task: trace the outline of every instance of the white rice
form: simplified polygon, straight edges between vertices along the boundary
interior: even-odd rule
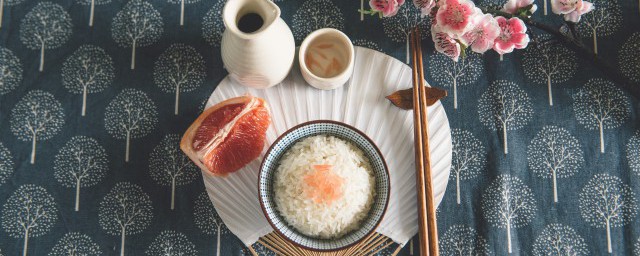
[[[305,235],[327,239],[340,237],[358,228],[367,215],[372,205],[375,194],[375,180],[370,162],[361,150],[351,143],[332,136],[318,135],[306,138],[298,142],[284,154],[276,171],[274,188],[276,207],[287,223]],[[313,170],[313,165],[322,165],[325,164],[332,165],[332,171],[344,180],[342,197],[329,204],[317,203],[306,197],[304,192],[306,185],[304,181],[305,175]]]

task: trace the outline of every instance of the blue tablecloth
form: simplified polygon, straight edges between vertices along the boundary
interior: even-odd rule
[[[226,76],[220,57],[221,9],[225,0],[185,0],[184,26],[180,26],[180,0],[95,0],[95,16],[90,27],[90,0],[61,0],[50,2],[35,0],[5,0],[0,35],[0,255],[10,255],[69,255],[69,248],[77,248],[77,255],[120,255],[123,241],[125,255],[186,255],[245,255],[248,250],[216,219],[195,166],[185,165],[176,145],[181,134],[196,117],[217,83]],[[546,255],[572,251],[571,255],[640,254],[640,219],[638,212],[640,161],[639,99],[618,88],[588,61],[554,42],[517,51],[500,61],[497,54],[471,55],[457,64],[433,52],[431,40],[425,40],[427,79],[432,85],[448,89],[450,96],[443,100],[451,123],[454,144],[453,165],[448,190],[438,210],[440,240],[442,255],[508,255]],[[412,5],[406,5],[396,17],[384,20],[369,16],[360,21],[360,0],[278,0],[284,20],[291,26],[298,44],[309,32],[325,26],[343,30],[358,45],[370,47],[406,61],[406,32],[416,23],[428,29],[428,20],[420,18]],[[597,42],[598,54],[637,84],[640,80],[640,18],[637,0],[593,0],[597,10],[586,16],[578,28],[590,48]],[[177,108],[175,89],[166,72],[177,57],[192,65],[192,72],[182,85]],[[544,0],[536,0],[539,7],[533,18],[557,25],[562,17],[543,14]],[[500,0],[476,3],[485,6],[500,6]],[[541,41],[547,40],[537,29],[532,34]],[[400,255],[410,255],[409,246],[405,246]],[[161,254],[169,246],[174,254]],[[266,255],[265,248],[254,248]]]

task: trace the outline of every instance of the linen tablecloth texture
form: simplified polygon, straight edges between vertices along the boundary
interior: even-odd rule
[[[180,26],[180,0],[96,0],[92,18],[90,0],[70,1],[4,0],[0,39],[0,255],[67,255],[71,247],[84,255],[247,255],[247,249],[224,228],[207,198],[197,169],[176,150],[180,135],[198,115],[215,86],[226,76],[220,57],[220,35],[224,29],[220,16],[224,0],[184,0],[184,26]],[[425,40],[426,79],[433,85],[448,89],[450,96],[443,100],[451,124],[454,144],[453,165],[447,193],[438,210],[440,241],[442,254],[509,255],[549,255],[570,251],[578,255],[640,255],[639,179],[640,169],[640,128],[638,99],[616,88],[598,69],[569,50],[552,43],[540,48],[530,47],[505,56],[502,62],[493,51],[482,56],[472,54],[457,64],[435,53],[429,39]],[[383,20],[366,15],[361,22],[359,0],[278,0],[283,19],[290,25],[298,44],[310,32],[321,27],[333,27],[345,31],[355,44],[379,50],[406,61],[407,32],[412,25],[430,26],[409,2],[396,17]],[[593,0],[596,10],[585,16],[578,28],[588,46],[597,45],[598,54],[636,82],[640,82],[640,18],[637,0]],[[539,7],[533,17],[554,25],[561,21],[558,15],[543,15],[544,0],[536,1]],[[500,6],[500,0],[475,3],[486,6]],[[262,254],[269,254],[264,247],[254,247]],[[410,255],[409,245],[400,254]]]

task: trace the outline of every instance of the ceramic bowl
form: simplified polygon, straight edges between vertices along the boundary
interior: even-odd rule
[[[386,211],[390,196],[390,182],[388,169],[385,160],[376,145],[362,132],[353,127],[340,122],[325,120],[318,120],[304,123],[294,127],[283,134],[272,144],[263,160],[260,170],[259,179],[259,196],[262,209],[266,218],[275,231],[290,242],[304,248],[314,251],[330,251],[341,250],[357,243],[376,230]],[[320,134],[331,135],[352,143],[362,150],[370,161],[374,173],[376,194],[373,205],[368,214],[361,224],[359,228],[339,238],[333,239],[323,239],[306,236],[287,224],[286,220],[280,215],[276,207],[274,192],[275,175],[280,159],[288,149],[301,139],[311,136]]]
[[[307,83],[316,88],[324,90],[331,90],[339,87],[345,84],[350,78],[353,72],[355,60],[354,47],[350,39],[342,32],[336,29],[330,28],[323,28],[310,33],[303,41],[299,49],[298,57],[301,74]],[[326,70],[331,70],[334,66],[338,72],[331,72],[331,74],[319,74],[318,71],[326,72]],[[308,53],[312,56],[318,55],[314,58],[309,58]],[[328,55],[328,51],[334,53]]]

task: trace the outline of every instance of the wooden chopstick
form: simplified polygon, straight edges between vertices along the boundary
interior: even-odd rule
[[[422,104],[420,104],[420,88],[421,83],[419,81],[418,66],[416,44],[416,31],[412,30],[410,35],[412,54],[413,93],[414,135],[416,170],[416,184],[418,203],[419,241],[421,256],[429,256],[429,244],[427,216],[427,208],[426,204],[427,198],[425,189],[424,162],[422,128],[422,116],[421,114]]]
[[[418,147],[421,158],[421,167],[419,180],[422,181],[420,192],[425,197],[421,198],[424,205],[424,212],[421,212],[421,215],[425,215],[426,223],[427,240],[428,244],[427,246],[429,256],[439,256],[438,236],[437,229],[437,224],[433,194],[433,188],[431,174],[431,164],[429,146],[427,99],[424,81],[424,73],[421,44],[420,29],[416,28],[413,37],[415,41],[414,59],[414,78],[418,78],[414,82],[414,87],[418,87],[417,90],[418,97],[414,97],[414,113],[416,109],[416,104],[418,111],[419,125],[416,125],[420,130],[414,134],[419,134],[419,141],[422,145]],[[425,246],[421,244],[421,249]],[[414,88],[414,93],[417,91]]]

